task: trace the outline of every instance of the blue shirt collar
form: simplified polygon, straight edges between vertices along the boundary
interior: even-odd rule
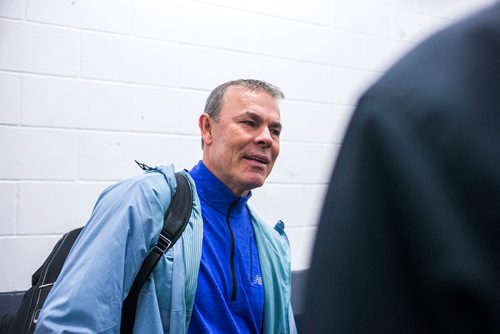
[[[238,201],[231,210],[232,215],[239,215],[245,207],[249,199],[252,195],[251,190],[247,196],[237,196],[205,166],[201,160],[189,172],[189,173],[195,182],[198,195],[201,201],[207,205],[220,212],[227,213],[228,208],[234,203]]]

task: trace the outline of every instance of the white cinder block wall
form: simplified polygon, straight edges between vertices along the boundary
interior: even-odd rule
[[[0,269],[0,291],[25,290],[29,285],[31,273],[40,265],[62,233],[85,223],[98,195],[107,185],[140,172],[132,161],[136,159],[152,165],[174,163],[177,168],[191,168],[201,157],[197,120],[209,91],[218,84],[235,78],[257,78],[269,81],[283,89],[287,98],[281,105],[284,126],[281,156],[265,187],[255,191],[251,203],[270,223],[280,218],[285,221],[293,250],[293,270],[307,269],[323,196],[346,123],[359,94],[398,57],[429,33],[493,1],[487,0],[258,0],[251,1],[219,0],[193,1],[189,0],[0,0]]]

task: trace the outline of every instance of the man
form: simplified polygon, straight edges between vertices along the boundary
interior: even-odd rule
[[[397,63],[361,98],[353,116],[334,170],[322,213],[311,267],[306,300],[305,333],[500,333],[500,77],[500,3],[491,8],[462,21],[430,38]]]
[[[273,230],[260,220],[247,205],[252,189],[262,186],[272,169],[279,152],[279,139],[281,128],[278,100],[284,95],[276,86],[257,80],[236,80],[221,85],[212,92],[207,100],[205,111],[199,119],[203,151],[203,158],[188,174],[195,190],[193,212],[189,222],[179,241],[161,259],[141,291],[138,303],[134,333],[288,333],[296,331],[290,303],[291,276],[289,247],[281,221]],[[118,333],[120,326],[121,306],[145,256],[156,242],[163,223],[163,217],[176,186],[173,166],[157,168],[142,175],[111,186],[100,197],[90,219],[70,254],[58,280],[54,286],[39,317],[36,333],[57,332],[81,333],[85,332]]]

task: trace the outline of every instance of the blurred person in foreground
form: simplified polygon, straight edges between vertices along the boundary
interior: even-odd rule
[[[290,305],[291,285],[291,273],[289,244],[281,220],[273,229],[261,220],[248,205],[252,189],[263,186],[280,152],[280,135],[282,127],[278,102],[284,95],[277,87],[259,80],[237,80],[225,83],[215,88],[207,99],[205,110],[199,118],[203,152],[202,160],[186,173],[194,191],[193,211],[188,224],[180,239],[162,257],[142,289],[138,300],[134,333],[295,333],[295,325]],[[108,188],[100,197],[88,222],[75,244],[41,312],[35,333],[118,333],[120,329],[121,306],[145,256],[156,243],[163,224],[163,217],[176,186],[173,165],[153,168],[140,176],[125,180]]]
[[[305,333],[500,333],[500,3],[460,21],[429,38],[398,62],[361,97],[347,131],[332,177],[325,201],[318,231],[311,267],[306,300]]]

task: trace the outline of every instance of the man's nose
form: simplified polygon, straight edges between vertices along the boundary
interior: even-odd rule
[[[262,128],[259,132],[257,139],[258,144],[263,146],[264,147],[268,148],[269,147],[272,145],[274,140],[270,131],[268,127],[262,127]]]

